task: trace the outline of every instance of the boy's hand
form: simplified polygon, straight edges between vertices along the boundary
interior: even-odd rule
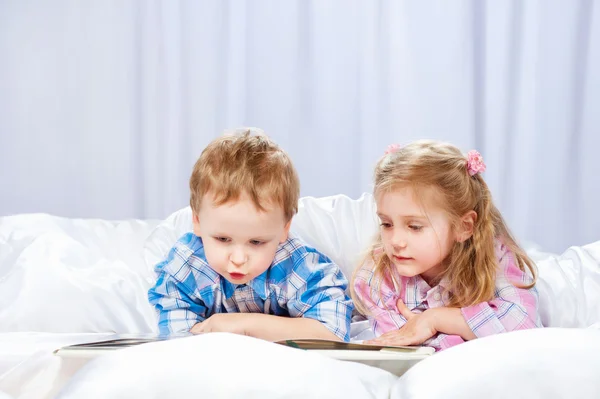
[[[431,316],[431,312],[426,311],[422,313],[412,313],[401,300],[398,300],[397,307],[400,313],[408,321],[400,329],[387,332],[379,337],[365,342],[371,344],[391,346],[402,346],[419,345],[435,335],[437,332],[434,325],[434,320]]]
[[[217,313],[202,322],[195,324],[190,330],[191,333],[195,334],[211,332],[228,332],[243,335],[248,335],[248,323],[252,315],[248,313]]]

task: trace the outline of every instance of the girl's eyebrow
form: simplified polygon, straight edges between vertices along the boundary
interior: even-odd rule
[[[410,219],[426,219],[428,218],[424,215],[400,215],[401,218]],[[378,212],[377,215],[381,218],[390,218],[386,215]]]

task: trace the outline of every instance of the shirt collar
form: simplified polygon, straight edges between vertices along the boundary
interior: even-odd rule
[[[246,285],[251,287],[254,292],[263,300],[267,300],[267,279],[268,269],[260,275],[249,281]],[[239,285],[237,284],[233,284],[223,277],[222,278],[223,293],[226,299],[229,299],[234,294],[235,290]]]
[[[254,291],[262,300],[266,300],[267,296],[267,279],[268,269],[260,275],[256,277],[252,280],[247,283],[249,284]]]
[[[448,277],[444,277],[439,283],[438,285],[442,290],[447,291],[450,286],[450,282]]]
[[[417,297],[422,298],[426,298],[428,293],[432,290],[443,292],[449,292],[448,288],[450,285],[449,279],[446,277],[442,278],[438,284],[432,287],[420,276],[415,276],[410,279],[410,282],[414,285],[417,292]]]
[[[233,294],[237,285],[231,283],[226,279],[222,276],[221,278],[223,293],[226,299],[229,299]]]

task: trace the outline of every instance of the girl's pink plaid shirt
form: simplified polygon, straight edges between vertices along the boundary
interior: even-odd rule
[[[495,248],[499,263],[494,298],[490,301],[463,308],[462,313],[470,328],[477,337],[481,337],[506,332],[542,326],[538,310],[538,293],[535,288],[525,289],[516,287],[514,283],[531,283],[532,277],[517,266],[514,255],[498,240]],[[445,288],[447,281],[442,280],[436,287],[430,287],[420,276],[410,277],[395,276],[399,284],[398,290],[389,277],[379,282],[373,278],[373,263],[369,262],[361,267],[356,276],[354,284],[355,292],[370,313],[368,316],[374,331],[377,336],[402,327],[407,320],[399,314],[396,303],[400,297],[411,311],[419,314],[429,308],[442,307],[448,303],[449,292]],[[424,345],[433,347],[437,350],[442,350],[465,341],[459,336],[439,333],[425,342]]]

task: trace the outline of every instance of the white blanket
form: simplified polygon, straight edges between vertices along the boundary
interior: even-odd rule
[[[134,220],[118,222],[58,218],[42,214],[23,215],[0,218],[0,307],[0,390],[17,398],[35,398],[52,397],[80,365],[65,365],[51,355],[52,350],[62,345],[85,341],[89,334],[156,332],[156,316],[146,299],[146,292],[153,282],[152,266],[184,231],[190,231],[190,209],[182,209],[163,222]],[[530,252],[536,259],[540,273],[539,289],[542,319],[545,326],[585,328],[600,322],[600,241],[586,246],[570,248],[560,256]],[[365,195],[356,201],[343,196],[301,199],[299,215],[293,221],[292,231],[334,259],[348,275],[377,228],[372,197]],[[570,342],[558,342],[566,347]],[[477,345],[485,345],[485,339]]]

